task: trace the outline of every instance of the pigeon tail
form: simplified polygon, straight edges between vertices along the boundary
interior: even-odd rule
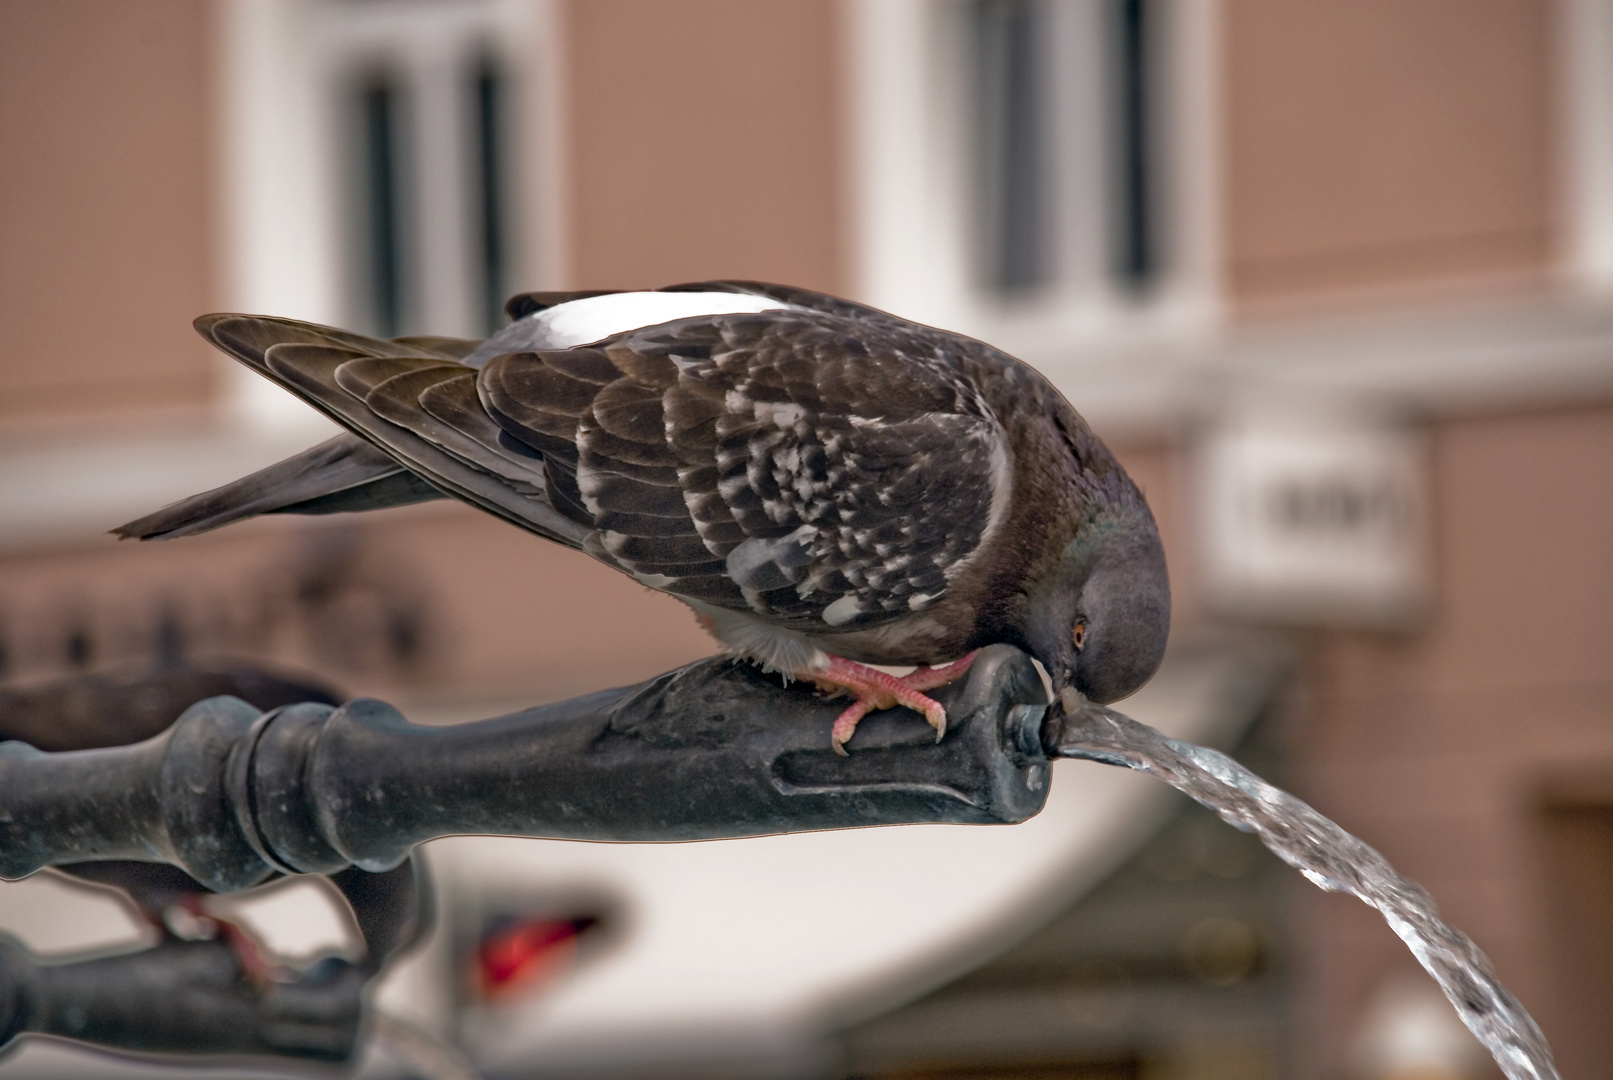
[[[269,467],[215,489],[188,498],[112,530],[121,539],[170,539],[206,532],[246,518],[273,513],[319,514],[380,509],[446,497],[381,451],[351,434],[342,434]]]

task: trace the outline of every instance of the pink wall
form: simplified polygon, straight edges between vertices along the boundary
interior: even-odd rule
[[[211,395],[216,367],[189,324],[217,295],[212,206],[216,195],[211,138],[210,5],[204,0],[12,0],[0,5],[0,303],[0,419],[137,407],[203,404]]]
[[[721,277],[782,281],[833,292],[847,289],[840,105],[841,72],[836,6],[828,0],[680,0],[575,0],[566,7],[573,281],[580,287],[642,287]]]
[[[1546,269],[1556,241],[1557,209],[1553,204],[1553,5],[1536,0],[1227,0],[1224,6],[1226,226],[1230,288],[1244,302],[1338,289],[1391,288],[1485,275],[1532,275]]]

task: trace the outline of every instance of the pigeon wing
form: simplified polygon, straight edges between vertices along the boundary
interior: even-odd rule
[[[819,631],[875,626],[923,609],[939,599],[1000,523],[1008,489],[1009,456],[998,421],[945,358],[945,335],[902,325],[901,332],[838,316],[772,311],[687,319],[618,336],[596,346],[506,355],[491,360],[476,377],[482,402],[505,433],[557,464],[556,504],[598,532],[589,549],[652,586],[699,602],[752,613],[795,628]]]
[[[594,346],[502,355],[478,371],[455,360],[456,346],[415,339],[387,341],[282,319],[214,315],[198,324],[214,342],[337,420],[419,481],[568,546],[579,547],[659,590],[809,631],[865,628],[921,611],[940,598],[1001,524],[1012,464],[999,422],[949,356],[952,336],[903,323],[810,310],[699,317],[628,332]]]

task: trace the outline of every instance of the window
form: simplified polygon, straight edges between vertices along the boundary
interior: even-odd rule
[[[363,279],[359,293],[364,297],[368,325],[388,337],[401,333],[404,318],[401,186],[406,169],[398,144],[402,135],[402,99],[398,79],[377,71],[358,90],[359,130],[357,164],[361,177],[352,199],[363,206],[362,220],[355,222],[362,231],[355,247]]]
[[[1153,185],[1157,149],[1152,143],[1155,97],[1154,0],[970,0],[963,19],[970,83],[965,89],[972,106],[967,155],[974,164],[977,275],[987,287],[1002,295],[1035,294],[1087,262],[1100,262],[1110,284],[1131,295],[1145,295],[1160,267],[1160,216]],[[1060,219],[1085,215],[1102,223],[1085,234],[1061,239]]]
[[[505,36],[499,4],[469,0],[324,0],[318,17],[330,92],[339,100],[336,164],[343,177],[345,308],[354,327],[389,336],[405,333],[486,334],[502,324],[502,302],[512,282],[511,142],[516,131],[509,118],[510,77],[499,47]]]
[[[1566,252],[1571,277],[1583,290],[1604,296],[1613,292],[1613,171],[1613,0],[1569,0],[1560,11],[1562,66],[1565,72],[1564,148]]]
[[[554,198],[559,167],[556,143],[552,6],[544,0],[221,0],[221,138],[224,168],[226,307],[378,332],[479,335],[502,323],[502,301],[519,288],[553,287],[560,248]],[[225,372],[234,419],[278,438],[306,438],[325,422],[288,394],[230,363]]]
[[[1117,281],[1134,294],[1148,291],[1161,268],[1160,229],[1162,216],[1155,183],[1159,148],[1154,145],[1157,70],[1158,64],[1153,13],[1159,8],[1158,0],[1111,0],[1112,37],[1110,89],[1115,163],[1114,218],[1118,225],[1114,240],[1113,270]]]
[[[1182,0],[877,0],[853,7],[854,120],[858,128],[861,288],[864,298],[905,315],[984,338],[1047,368],[1098,341],[1205,325],[1215,299],[1208,246],[1214,210],[1209,5]]]
[[[1045,5],[1032,0],[973,0],[966,11],[971,83],[967,88],[972,106],[969,155],[975,164],[974,193],[977,274],[986,286],[1005,294],[1044,286],[1049,275],[1050,194],[1045,160],[1049,133],[1043,129],[1045,61],[1039,50]]]

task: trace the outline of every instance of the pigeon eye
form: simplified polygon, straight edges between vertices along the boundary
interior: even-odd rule
[[[1076,623],[1072,629],[1071,638],[1074,648],[1078,651],[1083,648],[1087,635],[1087,624],[1084,621]]]

